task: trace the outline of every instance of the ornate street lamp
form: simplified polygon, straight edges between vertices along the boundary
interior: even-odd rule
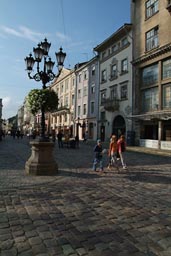
[[[54,79],[54,78],[59,76],[62,70],[64,62],[66,55],[67,54],[62,51],[62,47],[60,48],[58,53],[55,53],[56,57],[58,70],[58,74],[56,76],[53,72],[53,69],[55,62],[54,63],[48,55],[48,53],[51,45],[52,44],[48,42],[46,38],[45,37],[44,41],[39,44],[38,44],[37,48],[33,48],[34,56],[34,58],[30,52],[29,56],[25,58],[26,68],[28,75],[29,78],[34,80],[38,82],[42,80],[42,90],[46,89],[46,84]],[[42,103],[41,110],[41,139],[42,141],[46,140],[45,137],[45,109],[43,104]],[[35,62],[37,63],[37,69],[36,67],[37,72],[33,75],[31,75]],[[41,71],[40,69],[40,63],[43,62],[43,67]]]
[[[62,48],[60,48],[59,52],[54,54],[56,54],[58,73],[56,76],[53,72],[53,67],[55,63],[51,59],[48,54],[51,45],[45,37],[44,41],[38,44],[37,48],[33,48],[34,58],[31,53],[29,56],[25,58],[27,74],[30,79],[33,79],[38,82],[41,81],[42,83],[42,90],[46,90],[46,84],[54,79],[54,78],[59,76],[62,70],[66,53],[63,53]],[[53,152],[54,142],[50,142],[45,136],[45,117],[46,103],[41,103],[41,135],[39,141],[31,141],[32,149],[31,155],[25,165],[25,169],[27,174],[32,175],[53,175],[57,173],[58,169],[58,165],[55,160],[53,156]],[[37,63],[36,72],[32,74],[35,62]],[[42,71],[40,66],[41,62],[43,66]]]

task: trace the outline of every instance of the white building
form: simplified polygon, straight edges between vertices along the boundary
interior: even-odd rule
[[[128,140],[128,144],[132,144],[133,137],[134,133],[132,130],[132,120],[128,118],[132,113],[132,64],[131,66],[132,58],[132,24],[125,24],[108,38],[100,44],[93,49],[98,53],[99,57],[100,88],[99,107],[99,116],[98,133],[100,138],[104,141],[110,138],[111,134],[116,134],[119,138],[120,134],[125,134]]]

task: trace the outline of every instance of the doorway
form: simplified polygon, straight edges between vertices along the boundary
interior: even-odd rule
[[[126,131],[126,126],[124,118],[120,115],[116,116],[113,122],[112,133],[113,135],[114,133],[117,137],[118,139],[122,133],[123,134],[125,135]]]

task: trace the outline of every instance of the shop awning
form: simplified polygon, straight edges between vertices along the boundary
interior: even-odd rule
[[[160,121],[165,120],[171,120],[171,111],[155,111],[157,112],[152,112],[141,114],[134,115],[130,116],[128,116],[128,118],[132,119],[143,120],[149,121],[158,120],[158,121],[162,120]]]

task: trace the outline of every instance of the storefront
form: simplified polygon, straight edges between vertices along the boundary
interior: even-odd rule
[[[139,122],[140,135],[139,140],[139,145],[144,147],[160,149],[169,150],[171,150],[171,111],[165,112],[167,111],[162,111],[164,112],[158,112],[150,114],[139,115],[135,115],[134,114],[133,119]]]

